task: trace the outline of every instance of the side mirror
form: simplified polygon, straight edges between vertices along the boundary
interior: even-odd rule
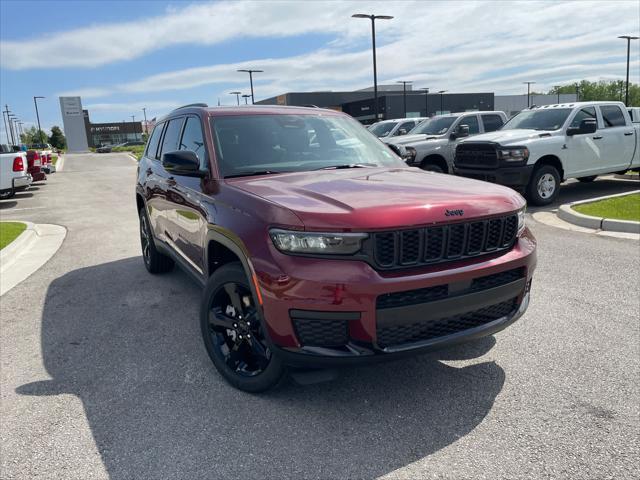
[[[200,169],[200,162],[196,153],[188,150],[180,150],[162,154],[161,162],[166,171],[172,173],[179,175],[192,176],[196,176],[200,177],[205,176],[206,172],[201,170]]]
[[[397,136],[407,135],[406,134],[408,133],[406,129],[402,128],[400,128],[397,132]]]
[[[405,147],[401,145],[391,144],[387,144],[388,148],[392,150],[395,154],[404,160],[408,159],[407,151]]]
[[[581,121],[581,122],[579,127],[571,127],[567,128],[567,133],[566,131],[567,136],[571,136],[579,134],[589,134],[597,132],[597,123],[595,119],[585,119]]]
[[[469,135],[469,126],[465,124],[460,124],[462,125],[458,125],[454,133],[452,133],[451,138],[454,139],[468,137]]]

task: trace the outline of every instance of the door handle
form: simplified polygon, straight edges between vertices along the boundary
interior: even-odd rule
[[[149,176],[153,174],[151,173],[153,173],[151,168],[147,168],[146,171],[146,175]]]
[[[633,132],[625,132],[624,134],[625,136],[629,136],[633,135]]]
[[[601,139],[604,137],[600,136],[593,136],[592,138],[595,140]]]
[[[176,185],[177,183],[173,177],[169,177],[167,180],[167,184],[172,187]]]

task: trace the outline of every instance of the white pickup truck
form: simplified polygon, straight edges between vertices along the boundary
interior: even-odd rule
[[[20,151],[14,152],[10,146],[4,144],[0,146],[0,199],[8,199],[14,196],[16,191],[30,186],[32,182],[32,177],[27,171],[28,167],[27,158],[25,152]]]
[[[437,116],[418,125],[406,135],[382,140],[388,144],[401,145],[406,149],[405,161],[408,165],[419,167],[425,170],[441,173],[452,173],[455,150],[457,144],[462,138],[498,130],[507,120],[506,113],[499,111],[484,111],[480,112],[463,112]]]
[[[459,175],[506,185],[522,192],[533,205],[545,205],[553,202],[558,195],[560,183],[573,177],[583,182],[593,181],[598,175],[623,172],[640,166],[640,124],[632,123],[629,113],[621,102],[578,102],[537,107],[525,110],[513,117],[498,131],[463,140],[456,147],[454,171]]]

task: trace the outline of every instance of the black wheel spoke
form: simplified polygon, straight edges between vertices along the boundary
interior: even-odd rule
[[[231,303],[235,310],[237,314],[242,314],[243,310],[243,307],[239,292],[238,291],[238,286],[235,284],[225,284],[224,288],[231,301]]]
[[[234,319],[224,314],[218,309],[213,309],[210,313],[210,318],[209,320],[211,325],[215,327],[220,327],[228,329],[234,329]]]

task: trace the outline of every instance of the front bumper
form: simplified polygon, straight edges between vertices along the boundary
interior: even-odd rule
[[[344,260],[329,260],[288,256],[271,249],[274,262],[267,269],[254,264],[263,301],[262,311],[272,348],[287,364],[301,366],[325,366],[365,362],[406,354],[419,353],[495,333],[517,320],[527,308],[529,297],[529,286],[536,263],[535,240],[526,228],[512,249],[503,254],[400,271],[380,272],[363,262]],[[501,284],[474,290],[475,281],[506,274],[518,271],[518,277]],[[327,345],[304,340],[323,335],[328,338]],[[446,289],[446,294],[427,299],[432,292],[438,293],[439,289]],[[383,303],[391,295],[396,303]],[[341,335],[347,335],[347,341],[340,342]],[[416,300],[415,294],[423,295]]]
[[[494,169],[474,169],[454,167],[454,172],[456,175],[508,186],[517,190],[522,190],[528,185],[533,169],[534,165],[525,165],[516,167],[505,167]]]
[[[30,186],[33,180],[31,175],[29,174],[23,176],[14,178],[13,181],[13,188],[22,188]]]

